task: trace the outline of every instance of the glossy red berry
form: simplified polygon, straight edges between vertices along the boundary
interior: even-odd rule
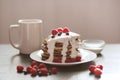
[[[41,63],[40,65],[39,63],[39,68],[45,68],[47,66],[43,63]]]
[[[97,65],[96,68],[98,68],[102,70],[103,69],[103,65]]]
[[[102,70],[98,68],[95,68],[94,70],[94,74],[97,76],[101,76],[102,72]]]
[[[24,68],[22,65],[18,65],[17,67],[17,71],[20,72],[22,72]]]
[[[38,66],[36,65],[34,65],[33,68],[38,69]]]
[[[31,68],[31,66],[27,66],[29,67],[26,67],[26,71],[29,73],[31,73],[32,66]]]
[[[37,65],[39,64],[35,61],[32,61],[31,66],[34,67],[32,66]]]
[[[68,33],[69,32],[69,28],[66,27],[63,29],[63,33]]]
[[[59,32],[55,29],[52,30],[52,35],[55,35]]]
[[[55,74],[59,71],[58,70],[56,67],[52,67],[51,70],[52,73]]]
[[[37,74],[37,70],[34,68],[32,68],[30,72],[31,72],[31,75],[36,75]]]
[[[64,29],[60,27],[56,30],[59,32],[62,32],[63,30]]]
[[[90,65],[89,68],[90,71],[93,72],[94,72],[94,69],[96,69],[96,66],[94,65]]]
[[[41,74],[47,75],[48,74],[48,70],[46,68],[42,68],[41,70],[40,68]]]

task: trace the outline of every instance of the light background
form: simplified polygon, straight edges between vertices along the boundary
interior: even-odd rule
[[[42,19],[44,23],[43,24],[44,30],[43,35],[44,33],[43,37],[48,37],[46,36],[50,34],[50,30],[59,26],[64,27],[64,26],[68,26],[71,30],[80,34],[82,39],[102,39],[106,41],[108,43],[120,43],[120,0],[0,0],[0,43],[9,43],[8,34],[8,28],[10,24],[14,24],[18,22],[16,21],[20,19],[37,18]]]

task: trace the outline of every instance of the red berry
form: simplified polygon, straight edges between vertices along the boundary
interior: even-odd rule
[[[43,74],[47,75],[48,74],[48,70],[46,68],[42,68],[41,70],[40,68],[41,74]]]
[[[34,67],[32,66],[37,65],[39,64],[35,61],[32,61],[31,66]]]
[[[58,70],[56,67],[52,67],[51,70],[52,73],[55,74],[59,71]]]
[[[39,68],[45,68],[47,66],[43,63],[42,62],[39,66]]]
[[[97,68],[94,66],[94,65],[90,65],[89,68],[90,71],[93,72],[95,71],[93,70]]]
[[[77,56],[76,58],[76,62],[80,62],[81,60],[81,56]]]
[[[24,68],[23,67],[22,65],[18,65],[17,67],[17,71],[20,72],[22,72]]]
[[[59,32],[55,29],[52,30],[52,35],[55,35]]]
[[[38,69],[38,66],[36,65],[34,65],[33,68]]]
[[[31,72],[32,75],[36,75],[37,74],[37,70],[34,68],[32,68],[30,72]]]
[[[96,76],[100,76],[102,74],[102,70],[98,68],[96,68],[94,69],[94,73]]]
[[[62,29],[61,27],[57,29],[58,32],[62,32],[63,31],[63,27]]]
[[[26,67],[26,71],[29,73],[31,73],[32,66],[31,68],[31,66],[27,66],[29,67]]]
[[[68,33],[69,32],[69,28],[66,27],[63,29],[63,33]]]
[[[103,66],[101,65],[97,65],[96,67],[102,70],[103,68]]]

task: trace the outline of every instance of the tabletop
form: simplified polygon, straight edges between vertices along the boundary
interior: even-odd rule
[[[0,80],[34,80],[32,79],[37,80],[120,80],[120,75],[119,77],[120,71],[120,44],[107,44],[101,53],[102,54],[97,55],[97,58],[95,60],[85,63],[72,66],[56,66],[58,69],[59,70],[57,74],[45,76],[38,76],[32,77],[30,74],[26,75],[22,74],[24,73],[17,73],[16,68],[16,66],[20,64],[26,66],[30,65],[32,60],[33,59],[30,59],[29,55],[24,55],[19,53],[19,50],[18,50],[14,48],[9,44],[0,44]],[[97,77],[90,73],[89,69],[87,68],[91,65],[99,65],[99,64],[103,65],[103,72],[101,76],[99,77]],[[55,66],[53,65],[46,65],[49,67]]]

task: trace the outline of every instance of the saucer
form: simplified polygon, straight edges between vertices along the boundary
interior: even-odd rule
[[[98,54],[99,52],[100,54],[103,49],[105,45],[105,41],[103,40],[94,40],[96,39],[92,40],[93,39],[89,40],[91,39],[87,40],[83,40],[82,43],[81,47],[84,49],[89,50],[97,54]]]

